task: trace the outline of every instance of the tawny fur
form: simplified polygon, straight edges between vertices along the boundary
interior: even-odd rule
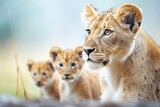
[[[89,67],[93,69],[100,69],[101,75],[102,73],[103,78],[101,78],[101,82],[103,89],[103,93],[101,97],[103,102],[113,101],[116,102],[130,101],[131,102],[147,101],[160,102],[160,91],[159,93],[160,87],[160,50],[156,43],[140,28],[141,23],[142,19],[142,15],[141,11],[137,6],[130,4],[125,5],[121,6],[117,9],[113,8],[103,12],[99,13],[95,18],[94,14],[94,19],[90,20],[90,23],[86,25],[89,30],[86,40],[83,47],[84,51],[83,57],[86,61]],[[88,55],[86,54],[86,50],[94,50]],[[89,10],[97,11],[97,10],[93,8]],[[86,6],[86,10],[90,6]]]
[[[84,66],[83,60],[81,58],[82,51],[82,47],[77,47],[76,49],[72,50],[61,50],[61,49],[57,47],[53,47],[50,52],[50,55],[54,63],[55,68],[58,72],[61,78],[60,83],[60,96],[61,102],[70,102],[75,101],[73,102],[78,102],[82,100],[98,100],[100,97],[101,93],[99,81],[99,73],[95,71],[89,71],[85,70],[83,66]],[[68,78],[64,75],[67,74],[69,75]],[[73,63],[77,65],[73,66],[72,65]],[[63,68],[62,65],[59,64],[63,64]]]
[[[58,100],[60,99],[59,90],[59,79],[57,73],[56,73],[54,68],[53,67],[51,62],[49,61],[42,61],[36,62],[32,60],[28,60],[28,64],[27,62],[28,69],[35,83],[35,85],[37,85],[40,90],[42,98],[43,99],[49,99]],[[41,83],[38,83],[39,82]]]

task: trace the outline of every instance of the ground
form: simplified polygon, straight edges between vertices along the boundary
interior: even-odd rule
[[[115,104],[111,103],[107,104],[101,104],[97,102],[89,101],[88,101],[77,103],[76,104],[72,102],[70,103],[62,103],[54,101],[48,100],[41,100],[43,101],[37,100],[25,100],[18,98],[15,97],[11,95],[6,94],[8,95],[0,95],[0,107],[160,107],[160,104],[151,103],[147,103],[131,104],[127,103],[121,104]]]

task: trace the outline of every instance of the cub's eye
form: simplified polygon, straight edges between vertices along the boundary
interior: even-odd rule
[[[35,76],[38,74],[36,73],[32,74]]]
[[[71,67],[75,67],[76,65],[76,63],[71,63]]]
[[[87,35],[89,35],[91,31],[90,29],[86,29],[87,33]]]
[[[58,66],[63,67],[63,64],[61,63],[58,64],[60,65]]]
[[[108,29],[105,29],[104,34],[103,32],[103,36],[109,36],[114,32]]]
[[[44,76],[46,76],[46,73],[44,72],[41,74]]]

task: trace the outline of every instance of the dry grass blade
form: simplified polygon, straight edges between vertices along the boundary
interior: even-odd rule
[[[29,99],[27,97],[27,93],[25,87],[22,75],[21,74],[18,60],[18,56],[16,48],[16,43],[14,39],[14,33],[11,22],[11,17],[10,10],[8,10],[9,23],[11,32],[11,41],[12,47],[14,51],[14,55],[16,64],[17,78],[16,83],[16,96],[18,96],[19,88],[19,77],[20,75],[20,80],[21,80],[24,93],[24,95],[25,99]]]

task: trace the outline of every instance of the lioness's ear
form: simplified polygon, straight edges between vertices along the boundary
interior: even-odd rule
[[[87,26],[97,15],[98,13],[97,9],[92,6],[91,4],[87,4],[84,9],[81,15],[82,22]]]
[[[115,17],[115,18],[121,26],[122,27],[126,29],[128,28],[128,29],[134,33],[136,33],[138,31],[141,24],[142,19],[142,15],[141,11],[137,6],[130,4],[125,4],[127,5],[123,5],[118,8],[117,12],[114,17]]]
[[[31,71],[32,67],[35,62],[34,60],[30,59],[27,61],[27,65],[28,71]]]
[[[63,50],[59,47],[53,47],[51,48],[49,53],[51,58],[53,62],[55,62],[58,56],[62,51]]]
[[[52,63],[50,60],[46,60],[48,61],[46,62],[53,71],[55,71]]]
[[[79,46],[75,48],[74,51],[76,55],[80,58],[82,58],[83,47],[81,46]]]

